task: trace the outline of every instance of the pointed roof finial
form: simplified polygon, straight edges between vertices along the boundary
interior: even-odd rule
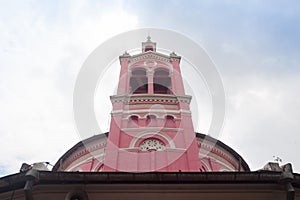
[[[151,38],[149,34],[147,37],[147,42],[151,42]]]
[[[123,55],[124,56],[129,56],[130,55],[126,50]]]

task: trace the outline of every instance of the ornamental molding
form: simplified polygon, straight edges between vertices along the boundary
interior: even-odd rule
[[[172,62],[180,62],[181,58],[179,57],[171,57],[170,60]]]
[[[221,157],[228,159],[226,160],[233,162],[231,163],[235,163],[237,160],[232,156],[225,152],[227,152],[227,151],[221,147],[217,146],[217,148],[214,143],[213,145],[203,142],[202,140],[201,142],[197,142],[200,150],[203,151],[203,150],[214,153],[216,155],[223,156]]]
[[[146,151],[142,151],[138,148],[140,147],[135,147],[133,148],[119,148],[118,151],[121,152],[127,151],[134,152],[144,152]],[[165,152],[185,152],[186,150],[187,149],[181,148],[170,148],[166,147],[164,151]]]
[[[132,56],[128,55],[121,55],[123,56],[119,56],[119,59],[122,63],[122,61],[126,61],[130,62]]]
[[[130,60],[132,63],[137,62],[143,60],[150,59],[154,59],[158,61],[168,62],[169,64],[170,60],[170,56],[165,55],[160,53],[151,51],[147,51],[147,52],[131,56],[131,59]]]
[[[139,150],[142,151],[146,152],[147,151],[165,151],[166,149],[166,145],[161,141],[157,139],[153,138],[148,138],[150,139],[147,139],[141,142],[139,146]]]
[[[135,128],[122,128],[121,131],[126,132],[133,131],[131,132],[140,131],[151,131],[155,132],[160,131],[167,131],[165,132],[170,131],[179,132],[183,132],[183,129],[181,128],[173,128],[157,127],[137,127]]]
[[[201,160],[201,161],[203,165],[204,165],[207,170],[208,171],[212,171],[211,167],[210,167],[209,163],[206,163],[208,162],[204,159]],[[201,158],[200,157],[200,159],[201,159]]]
[[[71,165],[67,167],[66,170],[69,171],[73,171],[77,168],[84,164],[88,163],[89,162],[93,159],[97,160],[101,162],[103,162],[105,153],[101,154],[100,154],[96,156],[94,156],[90,154],[89,154],[90,156],[84,159],[79,161],[80,160],[75,160],[80,162],[74,162],[70,164]]]
[[[199,156],[202,157],[204,153],[206,155],[203,157],[210,157],[218,160],[222,160],[225,162],[226,162],[234,167],[236,167],[238,160],[230,154],[228,154],[228,151],[219,146],[216,147],[214,143],[213,145],[203,142],[202,140],[200,141],[198,140],[197,142],[200,154]],[[210,152],[211,156],[209,156],[209,154]],[[212,156],[214,157],[211,157]]]
[[[119,103],[121,102],[127,104],[146,103],[156,103],[160,104],[163,103],[170,104],[185,103],[190,104],[191,100],[192,97],[189,95],[176,95],[158,94],[136,94],[132,95],[118,95],[110,96],[111,102],[114,103]]]
[[[121,57],[119,58],[121,62],[124,61],[128,61],[129,62],[130,61],[130,57]]]
[[[112,115],[129,114],[135,114],[140,113],[138,114],[143,114],[147,113],[148,114],[155,113],[172,114],[179,114],[191,115],[191,111],[189,110],[182,110],[184,109],[178,110],[173,110],[157,109],[140,109],[136,110],[115,110],[111,112]]]
[[[211,156],[207,156],[207,158],[208,158],[213,162],[218,163],[223,166],[223,170],[225,166],[229,171],[236,171],[235,166],[228,162],[229,161],[223,162],[221,161],[225,161],[223,160],[219,160],[220,158],[213,157]]]
[[[167,115],[168,116],[172,116],[174,121],[179,121],[183,119],[180,117],[178,117],[174,114],[178,114],[176,113],[160,112],[159,114],[164,114],[162,115],[158,115],[158,113],[156,112],[152,112],[152,110],[148,111],[149,112],[143,113],[136,114],[137,113],[127,115],[126,117],[122,118],[122,120],[126,121],[130,120],[130,117],[133,116],[137,116],[139,120],[143,120],[148,119],[146,118],[150,115],[153,115],[157,118],[156,119],[166,120]],[[142,116],[141,114],[142,114],[144,115]]]
[[[236,164],[236,163],[232,161],[227,159],[227,158],[217,154],[211,152],[205,149],[199,149],[199,158],[201,159],[205,158],[210,159],[210,160],[215,162],[218,161],[218,163],[222,164],[222,165],[227,167],[230,166],[232,167],[229,167],[234,169],[232,170],[235,170]]]
[[[128,73],[131,73],[133,69],[137,68],[141,68],[146,70],[148,72],[155,72],[155,69],[163,68],[164,69],[168,69],[170,78],[172,76],[174,72],[173,65],[169,62],[162,60],[157,59],[154,57],[153,59],[152,57],[150,58],[142,59],[134,61],[131,61],[128,65]],[[144,61],[143,64],[136,64],[140,62],[140,61]],[[161,61],[163,63],[157,63],[157,61]],[[149,63],[153,63],[153,65],[147,64]]]
[[[63,160],[64,165],[63,168],[67,168],[71,165],[82,160],[83,160],[87,159],[90,155],[97,151],[97,152],[102,151],[104,152],[106,147],[106,140],[103,142],[99,143],[95,143],[91,145],[86,145],[83,147],[74,152],[73,154],[64,161]]]
[[[143,65],[146,66],[150,66],[148,67],[152,68],[157,66],[157,63],[155,59],[148,59],[144,61]]]
[[[172,103],[157,104],[156,102],[154,103],[144,102],[146,103],[141,103],[129,104],[125,105],[124,108],[126,110],[134,110],[147,109],[149,110],[158,109],[155,105],[159,105],[159,109],[165,110],[177,110],[179,109],[178,104],[174,103],[170,104]]]

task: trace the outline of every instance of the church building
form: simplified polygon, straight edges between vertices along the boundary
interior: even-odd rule
[[[288,164],[281,167],[276,163],[270,163],[263,170],[251,172],[247,163],[237,152],[222,142],[207,135],[195,132],[192,121],[192,111],[190,105],[192,97],[185,93],[180,63],[181,57],[174,52],[168,55],[158,52],[155,41],[154,43],[149,36],[146,41],[142,42],[141,53],[131,55],[126,52],[118,58],[121,66],[117,93],[110,97],[112,105],[110,128],[108,133],[101,133],[81,141],[75,145],[59,158],[51,171],[40,170],[31,165],[16,174],[0,178],[0,199],[52,199],[75,200],[116,199],[163,199],[216,199],[220,200],[231,199],[300,199],[300,175],[292,172],[292,166]]]
[[[88,139],[76,145],[63,155],[55,165],[53,171],[73,171],[136,172],[197,172],[220,171],[249,171],[249,167],[242,157],[232,149],[223,143],[203,134],[195,133],[193,126],[190,107],[191,97],[185,93],[180,66],[181,57],[172,52],[169,56],[156,51],[156,44],[148,37],[146,42],[142,42],[142,53],[131,56],[126,52],[119,57],[121,67],[117,94],[110,97],[112,105],[110,131],[106,134],[101,134]]]

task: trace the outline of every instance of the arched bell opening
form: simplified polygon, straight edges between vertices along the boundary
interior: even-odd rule
[[[130,93],[135,94],[139,94],[148,93],[148,79],[146,73],[146,71],[142,69],[137,69],[133,71],[132,70],[132,74],[130,80]]]
[[[171,87],[171,79],[169,75],[169,71],[168,71],[164,69],[160,69],[156,71],[155,70],[153,82],[154,93],[157,94],[172,94]]]

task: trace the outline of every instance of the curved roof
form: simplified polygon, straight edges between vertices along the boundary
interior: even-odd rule
[[[234,158],[238,160],[245,171],[250,171],[250,169],[248,165],[244,159],[233,149],[219,140],[216,139],[208,135],[207,135],[200,133],[196,133],[196,137],[199,138],[201,138],[216,144],[221,147],[227,151],[232,155],[234,156]]]
[[[95,135],[79,142],[76,144],[58,159],[53,168],[52,171],[56,171],[59,169],[60,163],[61,163],[67,159],[70,155],[78,149],[84,146],[84,144],[91,142],[95,140],[102,139],[107,139],[109,133],[107,131],[107,133]],[[200,133],[196,133],[196,137],[199,138],[209,141],[216,144],[216,145],[221,147],[230,153],[235,159],[239,161],[241,165],[244,169],[246,171],[250,171],[250,169],[248,165],[244,159],[234,150],[233,149],[222,142],[210,136]]]
[[[95,135],[86,139],[83,140],[74,145],[74,146],[61,156],[55,164],[52,169],[52,171],[57,171],[59,169],[60,163],[61,163],[67,159],[70,155],[78,149],[84,146],[84,144],[91,142],[95,140],[107,138],[108,136],[108,131],[107,133]]]

